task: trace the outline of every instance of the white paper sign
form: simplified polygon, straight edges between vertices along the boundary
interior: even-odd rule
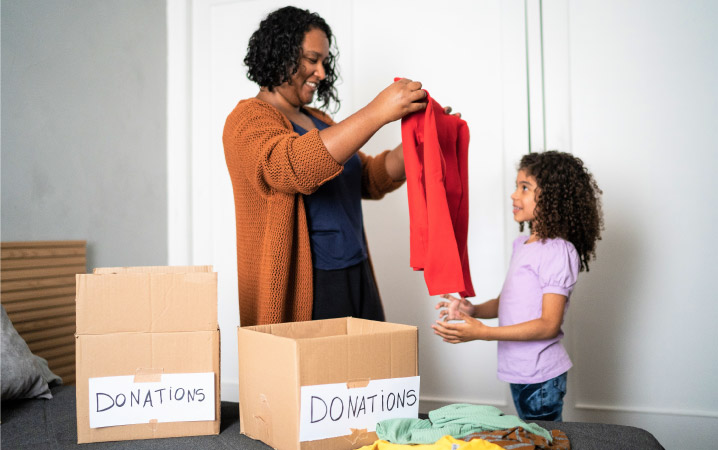
[[[214,372],[202,373],[162,374],[160,382],[134,382],[134,376],[121,376],[94,378],[89,378],[89,412],[90,428],[146,423],[154,420],[158,422],[213,421],[215,416]]]
[[[419,405],[419,376],[412,377],[371,380],[366,387],[349,389],[345,383],[308,386],[301,386],[300,429],[300,441],[309,441],[348,435],[352,433],[352,429],[364,429],[375,432],[377,422],[393,418],[417,418]]]

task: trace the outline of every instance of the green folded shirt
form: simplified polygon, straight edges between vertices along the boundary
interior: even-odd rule
[[[491,406],[463,404],[453,404],[429,412],[429,419],[387,419],[377,423],[376,432],[379,439],[398,444],[433,444],[443,436],[448,435],[460,439],[472,433],[508,429],[516,427],[521,427],[529,432],[543,437],[552,443],[552,437],[549,431],[535,424],[528,424],[516,416],[504,415],[498,408]]]

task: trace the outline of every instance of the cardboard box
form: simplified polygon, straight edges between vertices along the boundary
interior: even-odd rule
[[[218,434],[220,427],[220,336],[217,320],[217,276],[209,265],[188,267],[150,267],[95,269],[92,274],[76,275],[76,361],[77,431],[79,443]]]
[[[330,437],[317,436],[307,441],[304,427],[308,418],[299,416],[309,411],[305,389],[315,389],[321,385],[343,387],[348,392],[356,392],[351,388],[362,388],[376,382],[401,381],[411,378],[416,381],[416,389],[409,393],[416,406],[415,418],[418,413],[418,393],[417,327],[350,318],[245,327],[238,328],[240,424],[242,433],[264,442],[278,450],[301,449],[347,450],[371,444],[377,440],[376,433],[368,428],[346,429],[345,435]],[[316,411],[324,404],[323,414],[327,416],[327,408],[338,417],[345,411],[348,418],[353,399],[355,415],[360,396],[352,394],[348,400],[323,401],[312,394],[311,401],[318,399]],[[372,400],[372,409],[379,410],[389,403],[377,397]],[[381,394],[390,400],[388,389]],[[369,403],[363,404],[364,396],[360,407],[369,408]],[[318,417],[311,420],[312,424],[319,421]]]

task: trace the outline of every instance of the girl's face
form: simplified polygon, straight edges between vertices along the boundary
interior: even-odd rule
[[[302,51],[297,72],[292,76],[290,80],[275,88],[287,102],[294,107],[300,107],[311,103],[320,81],[325,78],[324,62],[329,54],[329,41],[325,33],[319,29],[313,28],[305,34],[302,46]]]
[[[519,170],[516,179],[516,189],[511,196],[513,207],[514,220],[517,222],[529,222],[535,219],[534,213],[536,205],[536,201],[538,194],[538,187],[535,177],[526,174],[525,170]]]

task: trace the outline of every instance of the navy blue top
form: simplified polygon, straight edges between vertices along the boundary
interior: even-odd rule
[[[367,258],[367,251],[363,233],[363,218],[361,204],[361,160],[355,153],[344,165],[344,169],[341,174],[320,186],[313,194],[304,196],[309,230],[313,267],[324,270],[342,269],[355,265]],[[306,112],[319,130],[330,127],[325,123]],[[292,122],[294,131],[301,135],[308,131]]]

